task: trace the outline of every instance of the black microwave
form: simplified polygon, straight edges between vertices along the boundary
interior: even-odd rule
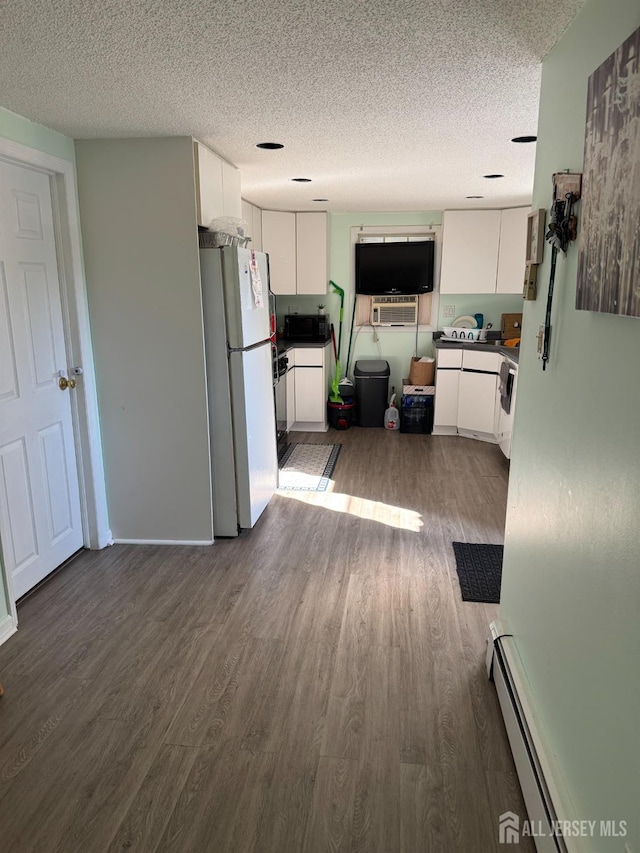
[[[329,315],[310,314],[286,314],[284,320],[284,333],[285,339],[295,342],[325,342],[329,340],[330,336],[330,319]]]

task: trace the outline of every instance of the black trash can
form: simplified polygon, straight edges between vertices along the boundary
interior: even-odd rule
[[[361,427],[383,427],[385,410],[388,406],[388,392],[390,369],[388,362],[381,360],[356,360],[354,371],[357,425]]]

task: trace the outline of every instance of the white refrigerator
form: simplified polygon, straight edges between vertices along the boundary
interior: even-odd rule
[[[213,497],[214,537],[236,537],[240,529],[253,528],[277,488],[278,474],[269,291],[268,259],[266,254],[238,247],[200,249]]]

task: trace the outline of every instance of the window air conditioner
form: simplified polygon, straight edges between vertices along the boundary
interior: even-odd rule
[[[418,296],[389,296],[387,297],[372,297],[370,319],[371,324],[384,326],[399,325],[416,325],[418,318]]]

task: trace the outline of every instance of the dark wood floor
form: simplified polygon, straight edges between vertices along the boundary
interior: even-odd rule
[[[136,850],[214,853],[326,851],[403,852],[497,851],[498,815],[508,810],[526,816],[494,690],[483,671],[487,627],[497,607],[460,601],[451,541],[502,542],[508,466],[496,447],[460,438],[417,436],[354,428],[345,432],[295,436],[299,440],[343,443],[331,494],[276,495],[254,531],[234,541],[219,541],[213,547],[120,546],[84,553],[19,606],[19,632],[0,648],[0,679],[6,690],[0,702],[0,847],[8,853]]]

